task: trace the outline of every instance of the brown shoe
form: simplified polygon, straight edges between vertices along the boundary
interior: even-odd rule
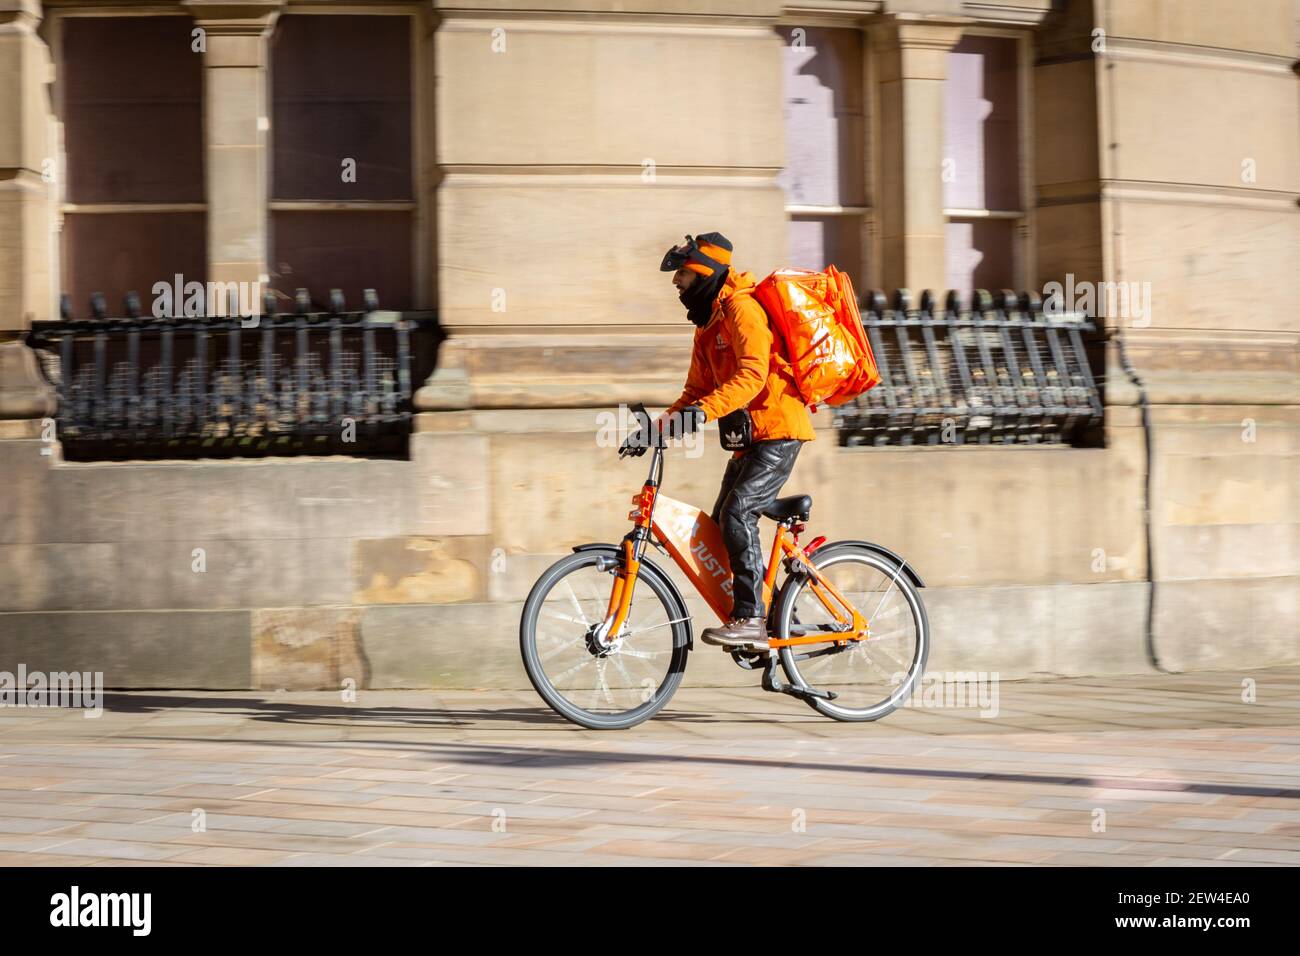
[[[707,644],[729,647],[739,647],[748,646],[762,650],[768,649],[766,625],[764,618],[735,619],[729,620],[725,625],[705,629],[701,634],[702,641]]]

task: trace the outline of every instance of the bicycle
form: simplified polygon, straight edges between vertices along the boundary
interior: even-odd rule
[[[652,717],[666,705],[681,682],[693,643],[691,614],[675,581],[644,555],[648,543],[669,556],[721,621],[727,620],[732,605],[730,564],[720,530],[709,514],[661,493],[666,440],[660,429],[649,439],[653,452],[648,476],[628,516],[634,526],[619,544],[583,543],[544,572],[530,591],[521,615],[520,636],[524,666],[532,685],[553,711],[589,729],[627,729]],[[821,535],[801,549],[797,541],[809,521],[812,502],[807,494],[779,498],[762,515],[778,522],[762,587],[768,612],[769,651],[749,646],[727,650],[740,668],[762,671],[763,689],[797,697],[825,716],[842,721],[876,721],[907,700],[926,664],[930,641],[928,620],[918,591],[925,583],[903,558],[883,546],[855,539],[827,543]],[[631,406],[640,418],[645,407]],[[778,660],[786,681],[776,674]],[[786,573],[778,585],[778,568]]]

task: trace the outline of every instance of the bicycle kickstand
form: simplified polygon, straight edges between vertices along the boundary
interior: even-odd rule
[[[762,688],[768,692],[783,693],[801,699],[811,697],[826,700],[834,700],[838,696],[835,692],[816,688],[806,685],[795,685],[783,683],[777,675],[776,671],[778,664],[777,658],[773,655],[768,661],[762,677]]]

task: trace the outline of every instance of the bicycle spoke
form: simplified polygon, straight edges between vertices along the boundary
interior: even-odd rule
[[[597,659],[597,680],[596,685],[593,689],[592,696],[588,705],[588,710],[597,703],[597,698],[603,696],[606,702],[613,707],[613,699],[609,692],[608,684],[605,675],[605,663],[602,659]]]
[[[565,678],[585,667],[595,663],[597,659],[593,657],[589,657],[580,661],[572,667],[551,679],[552,684],[557,684]]]
[[[660,658],[671,654],[671,650],[651,651],[645,651],[637,649],[631,649],[625,645],[622,649],[618,652],[620,656],[625,656],[640,659]]]
[[[574,618],[546,608],[542,608],[541,616],[554,620],[581,625],[585,628],[590,626],[587,621]]]
[[[628,688],[639,692],[639,684],[627,670],[623,663],[621,654],[615,654],[609,659],[613,661],[616,668],[624,678],[626,680]]]
[[[634,629],[627,632],[626,636],[632,636],[637,634],[691,620],[689,617],[666,621],[659,624],[651,625]]]
[[[868,646],[865,642],[861,647],[861,657],[873,665],[879,667],[876,658],[881,658],[894,668],[887,672],[881,667],[881,672],[888,678],[892,678],[894,674],[907,671],[909,665],[895,658],[881,648]]]
[[[904,565],[900,565],[894,572],[889,588],[885,592],[875,610],[868,619],[875,617],[879,610],[885,599],[893,590],[897,584],[899,578],[903,572]]]
[[[890,631],[878,632],[873,629],[868,636],[867,641],[874,645],[893,641],[906,640],[913,638],[913,632],[906,628],[901,627]]]
[[[544,653],[539,650],[538,657],[539,661],[543,663],[552,659],[564,652],[574,650],[574,644],[571,642],[559,644],[553,648]],[[585,648],[577,648],[586,654]]]
[[[583,613],[580,603],[569,579],[567,577],[564,581],[565,586],[571,598],[575,608],[583,624],[590,627],[592,622],[588,621]]]
[[[874,650],[863,644],[854,658],[871,670],[877,673],[888,682],[899,670],[906,671],[906,666],[884,654],[879,654],[895,666],[891,669],[887,669],[881,665]]]
[[[869,627],[865,640],[848,642],[843,650],[833,651],[831,643],[813,645],[827,650],[815,656],[801,658],[796,651],[789,652],[802,679],[809,685],[836,693],[833,706],[848,711],[866,711],[888,702],[897,688],[899,675],[908,673],[919,647],[919,624],[908,596],[910,586],[902,566],[881,564],[864,555],[833,554],[817,569],[858,613],[873,608],[871,615],[864,615]],[[794,599],[795,607],[784,626],[791,628],[796,619],[802,633],[825,633],[830,630],[822,603],[808,585]]]
[[[606,618],[613,576],[593,563],[576,563],[552,579],[549,589],[539,598],[531,597],[531,649],[525,652],[525,664],[546,701],[570,719],[585,723],[572,712],[604,721],[643,710],[646,704],[663,705],[659,690],[674,686],[681,678],[673,665],[681,652],[678,627],[691,619],[672,600],[663,584],[644,573],[638,584],[623,627],[613,638],[611,646],[595,655],[589,637],[593,626]]]

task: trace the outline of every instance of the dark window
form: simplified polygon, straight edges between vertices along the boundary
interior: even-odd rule
[[[273,41],[272,63],[273,111],[272,130],[274,163],[272,197],[279,200],[409,200],[413,197],[412,164],[410,18],[405,16],[289,15],[280,18]],[[355,181],[344,181],[344,161],[356,161]]]
[[[62,286],[72,297],[76,313],[83,315],[91,292],[104,292],[112,313],[118,314],[123,294],[135,290],[147,304],[153,284],[181,273],[186,281],[206,280],[202,96],[203,54],[192,51],[192,21],[187,17],[67,17],[61,21],[63,66],[60,77],[67,175],[62,237]],[[150,209],[151,205],[190,205],[190,209]]]
[[[110,315],[120,315],[125,292],[136,291],[146,312],[150,309],[154,285],[161,281],[173,286],[176,274],[183,276],[183,282],[206,280],[206,217],[202,212],[178,213],[127,212],[65,215],[62,239],[64,290],[71,296],[75,314],[84,318],[92,292],[105,294]]]
[[[202,202],[204,198],[202,105],[203,53],[192,52],[192,21],[186,17],[68,17],[63,19],[63,98],[68,180],[66,198],[71,203],[157,203]]]
[[[271,263],[278,276],[275,286],[290,296],[296,288],[307,288],[318,307],[326,306],[330,288],[342,289],[349,309],[361,309],[363,291],[370,287],[377,291],[382,309],[411,309],[412,262],[410,213],[398,211],[277,211],[272,213],[277,258]]]
[[[280,18],[272,43],[272,152],[271,271],[273,286],[287,297],[305,287],[318,307],[326,304],[330,288],[341,288],[350,307],[359,307],[362,289],[375,288],[383,308],[403,309],[413,307],[413,223],[411,19],[407,16],[287,15]]]

